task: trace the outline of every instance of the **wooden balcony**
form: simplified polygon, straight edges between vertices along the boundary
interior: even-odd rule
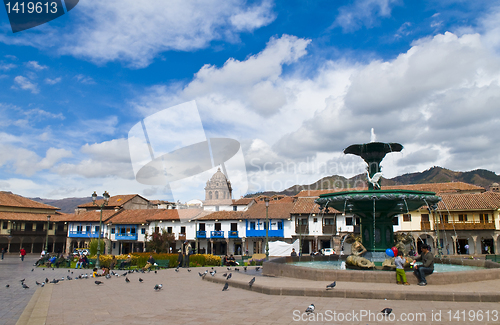
[[[308,225],[296,225],[295,229],[295,233],[298,234],[308,234],[309,232]]]
[[[421,231],[431,231],[431,226],[429,221],[421,221]]]
[[[186,239],[186,234],[184,233],[179,233],[178,236],[178,240],[183,241],[187,240]]]
[[[479,222],[470,221],[466,222],[444,223],[439,223],[438,228],[439,226],[439,230],[495,230],[495,226],[494,222]]]
[[[323,225],[323,231],[322,229],[323,234],[332,234],[336,232],[335,226],[333,225]]]

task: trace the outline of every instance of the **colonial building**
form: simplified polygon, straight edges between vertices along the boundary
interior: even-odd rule
[[[0,191],[0,248],[6,248],[8,252],[19,252],[22,246],[29,253],[41,253],[45,246],[48,239],[48,252],[62,252],[65,250],[67,230],[66,215],[61,213],[57,212],[58,208],[31,200],[9,192]]]
[[[231,203],[232,205],[232,189],[231,184],[224,173],[218,168],[217,172],[213,175],[209,181],[207,181],[205,189],[205,200],[203,204],[204,209],[208,211],[232,210]]]

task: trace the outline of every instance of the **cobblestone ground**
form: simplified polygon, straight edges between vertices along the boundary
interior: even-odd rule
[[[19,262],[15,258],[0,266],[0,284],[11,281],[11,288],[1,287],[2,324],[14,324],[19,318],[19,323],[28,324],[235,324],[383,324],[500,324],[500,303],[409,301],[399,301],[375,299],[355,299],[267,295],[229,286],[228,291],[222,291],[222,284],[202,280],[197,273],[207,268],[187,270],[181,268],[178,273],[171,269],[143,274],[139,273],[127,274],[130,283],[126,282],[124,276],[101,279],[104,284],[96,285],[93,279],[68,280],[36,289],[35,281],[68,275],[67,269],[46,270],[36,269],[31,273],[32,264]],[[312,285],[310,281],[282,278],[264,278],[252,270],[251,274],[232,272],[234,281],[250,280],[255,274],[257,283],[276,282],[291,286]],[[312,302],[317,308],[310,316],[303,312]],[[31,289],[22,290],[19,280],[24,277]],[[392,314],[387,317],[379,312],[386,307],[393,308]],[[221,277],[226,270],[218,267],[215,277]],[[159,291],[154,290],[155,284],[163,284],[163,289]],[[21,318],[21,312],[33,297]],[[76,276],[84,272],[72,270]]]

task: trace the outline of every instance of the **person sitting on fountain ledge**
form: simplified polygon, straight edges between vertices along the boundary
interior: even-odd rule
[[[414,265],[414,272],[415,276],[419,279],[418,285],[423,286],[427,285],[426,276],[433,273],[434,269],[434,257],[430,251],[430,246],[426,245],[422,245],[422,251],[421,255],[414,259],[414,261],[422,261],[422,265]]]

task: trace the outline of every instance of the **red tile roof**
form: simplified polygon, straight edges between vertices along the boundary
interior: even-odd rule
[[[21,196],[8,192],[4,191],[0,191],[0,206],[11,207],[33,208],[40,209],[45,209],[58,210],[59,208],[31,200]]]
[[[146,223],[157,214],[161,213],[161,208],[160,210],[156,209],[133,209],[129,210],[122,210],[107,221],[110,223],[115,224],[139,224]]]
[[[450,193],[473,192],[483,192],[486,190],[482,187],[462,182],[450,182],[446,183],[438,183],[416,184],[405,185],[383,186],[382,187],[383,190],[401,189],[407,190],[426,191],[434,192],[438,194],[443,193]],[[367,190],[367,187],[360,187],[362,188],[340,189],[309,190],[304,190],[298,193],[296,197],[319,197],[319,195],[324,194],[346,191],[353,190]]]
[[[71,214],[67,215],[67,221],[72,222],[95,222],[100,220],[100,210],[91,210],[89,211],[83,212],[76,214]],[[102,217],[102,221],[105,222],[113,216],[119,213],[119,212],[112,210],[103,210]]]
[[[301,197],[296,200],[296,201],[291,212],[293,214],[304,214],[308,215],[312,213],[320,214],[321,212],[319,209],[319,205],[314,202],[315,198],[309,198]],[[327,214],[341,213],[333,208],[329,208],[329,213]]]
[[[243,212],[241,211],[216,211],[218,212],[213,212],[204,216],[196,219],[198,220],[238,220],[243,218],[242,216]]]
[[[231,205],[247,205],[251,203],[252,201],[256,201],[255,200],[254,198],[241,198],[237,200],[233,200],[233,204]]]
[[[51,216],[50,221],[53,222],[63,221],[67,221],[68,217],[68,214],[62,214],[58,212],[54,214],[38,213],[34,213],[12,212],[0,212],[0,220],[23,221],[30,221],[47,222],[47,216],[49,215]]]
[[[280,202],[283,200],[279,200],[269,204],[268,213],[269,219],[285,219],[290,218],[290,212],[292,211],[294,204],[293,202]],[[247,211],[243,211],[242,215],[243,219],[266,219],[266,208],[265,204],[253,204]]]
[[[209,211],[205,211],[202,209],[195,208],[191,209],[157,209],[161,213],[156,214],[147,220],[150,221],[187,221],[192,220],[200,217],[210,213]]]
[[[438,209],[444,212],[447,210],[454,211],[477,210],[495,210],[500,208],[500,193],[495,193],[491,191],[477,194],[441,194],[442,202],[438,202]]]

